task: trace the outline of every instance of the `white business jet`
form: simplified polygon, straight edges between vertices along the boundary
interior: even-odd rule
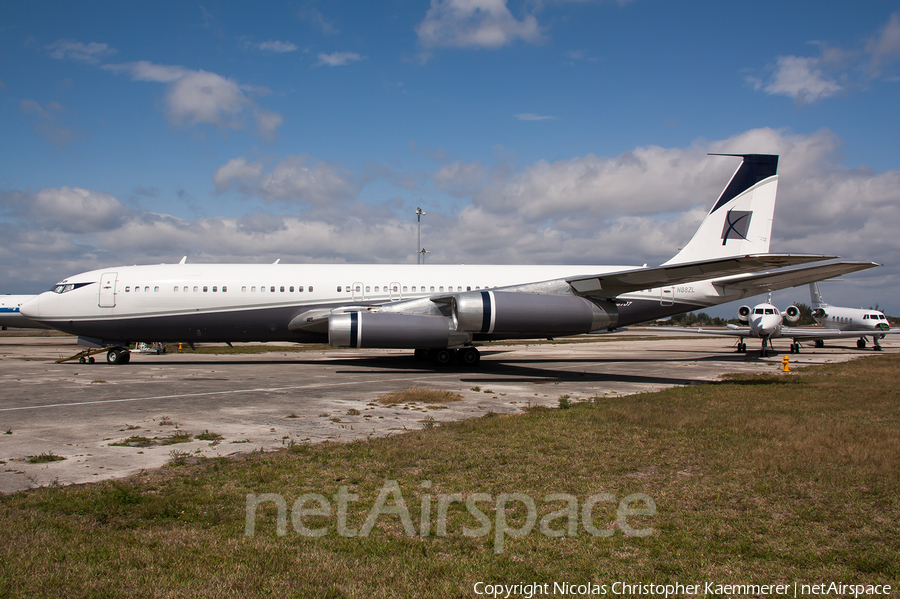
[[[795,306],[790,306],[782,312],[772,304],[770,295],[769,301],[755,306],[741,306],[738,310],[738,319],[745,326],[729,325],[726,329],[682,328],[667,328],[666,331],[677,332],[685,332],[738,337],[737,352],[747,352],[745,338],[756,338],[761,340],[760,357],[767,357],[768,347],[775,351],[771,340],[779,338],[788,338],[792,340],[790,347],[790,354],[800,353],[800,342],[806,340],[818,340],[832,338],[851,338],[859,336],[859,331],[846,331],[837,329],[799,328],[785,326],[784,322],[796,323],[800,318],[800,310]],[[900,329],[883,331],[885,333],[899,333]]]
[[[819,291],[817,283],[810,283],[811,306],[813,310],[813,318],[821,325],[827,329],[833,329],[856,332],[859,337],[857,341],[857,347],[863,350],[866,346],[866,336],[871,336],[875,352],[882,350],[879,340],[883,338],[886,333],[896,333],[899,329],[892,329],[883,312],[873,309],[861,309],[833,306],[825,303]],[[816,339],[816,347],[824,347],[824,339]]]
[[[768,254],[777,186],[777,155],[735,155],[743,161],[687,246],[661,267],[561,265],[543,266],[526,265],[188,264],[111,267],[70,276],[21,307],[22,315],[78,337],[84,346],[107,349],[108,363],[128,362],[128,345],[133,342],[213,342],[292,341],[302,343],[328,343],[334,347],[415,349],[417,357],[431,356],[439,365],[456,359],[471,366],[481,359],[474,342],[499,339],[544,338],[609,331],[622,326],[753,295],[761,288],[792,286],[876,265],[869,263],[835,263],[800,268],[788,275],[781,268],[835,258],[831,256]]]

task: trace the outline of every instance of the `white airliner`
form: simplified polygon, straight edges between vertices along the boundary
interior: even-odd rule
[[[850,332],[855,332],[858,336],[857,347],[863,350],[866,346],[866,336],[872,337],[873,345],[876,352],[881,350],[879,339],[883,338],[885,333],[893,333],[899,330],[893,330],[885,316],[881,311],[873,309],[861,309],[832,306],[824,302],[818,288],[817,283],[810,283],[811,306],[813,310],[813,318],[821,325],[828,329],[835,329]],[[816,340],[816,347],[824,347],[824,339]],[[866,332],[860,336],[860,332]]]
[[[461,364],[477,364],[480,355],[472,342],[497,339],[553,337],[597,332],[746,297],[768,289],[792,286],[875,265],[871,263],[834,263],[782,271],[783,267],[833,259],[829,256],[768,254],[777,186],[777,156],[747,154],[737,170],[690,242],[673,258],[660,267],[561,265],[546,266],[498,265],[391,265],[187,264],[111,267],[71,276],[22,306],[20,313],[43,324],[78,336],[83,346],[108,348],[107,362],[127,363],[129,342],[218,342],[283,341],[326,343],[336,347],[416,349],[417,358],[430,354],[438,364],[448,363],[457,355]]]
[[[20,313],[20,306],[27,301],[37,296],[32,295],[0,295],[0,330],[6,330],[10,327],[17,328],[36,328],[45,329],[50,327],[31,320],[27,318]]]
[[[690,332],[715,335],[738,337],[737,352],[746,352],[746,345],[742,340],[749,337],[761,339],[760,357],[767,357],[767,347],[773,347],[772,340],[778,338],[791,338],[790,354],[800,353],[800,340],[821,340],[829,338],[851,338],[859,336],[859,331],[847,331],[834,328],[824,329],[796,328],[785,326],[784,321],[794,323],[799,320],[800,310],[795,306],[790,306],[783,312],[774,306],[770,301],[751,307],[742,305],[738,310],[738,319],[747,326],[728,325],[727,329],[679,328],[667,328],[666,331],[677,332]],[[884,330],[880,336],[887,333],[900,333],[900,328],[891,330]]]

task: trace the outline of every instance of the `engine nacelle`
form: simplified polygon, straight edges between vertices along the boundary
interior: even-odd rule
[[[752,307],[745,305],[740,306],[737,312],[739,322],[745,325],[749,324],[749,318],[752,311]]]
[[[800,317],[800,311],[797,306],[791,305],[784,310],[783,317],[784,319],[792,323],[796,323]]]
[[[527,334],[537,336],[566,336],[616,328],[618,317],[617,306],[610,302],[593,302],[581,296],[490,291],[486,290],[455,295],[457,330],[472,333],[501,335],[506,334]]]
[[[328,317],[328,343],[333,347],[419,349],[445,348],[470,342],[472,335],[452,330],[452,320],[443,316],[419,315],[360,311],[341,314],[334,314]]]

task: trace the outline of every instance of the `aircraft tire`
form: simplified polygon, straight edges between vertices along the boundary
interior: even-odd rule
[[[866,346],[866,342],[864,338],[860,338],[857,342],[857,347],[860,349],[864,349]]]
[[[424,361],[428,359],[431,350],[425,349],[416,349],[414,352],[414,356],[417,361]]]
[[[88,363],[90,364],[94,364],[95,362],[95,358],[93,357],[89,357],[88,359]]]
[[[87,361],[85,357],[84,356],[80,357],[79,360],[78,360],[80,364],[85,364]]]
[[[127,349],[121,348],[111,348],[107,354],[107,362],[112,365],[127,364],[130,360],[130,353]]]
[[[460,363],[466,366],[474,366],[478,364],[480,360],[480,353],[475,347],[468,347],[458,351],[458,359]]]
[[[455,352],[449,349],[440,349],[435,351],[433,355],[435,363],[439,366],[445,366],[450,364],[453,360]]]

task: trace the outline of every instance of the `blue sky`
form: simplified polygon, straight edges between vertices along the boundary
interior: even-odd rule
[[[423,241],[433,263],[662,263],[687,241],[737,165],[730,159],[706,157],[707,151],[780,153],[780,184],[772,251],[825,253],[886,264],[822,288],[829,302],[880,306],[900,315],[900,170],[900,12],[895,2],[756,2],[751,5],[715,2],[434,0],[430,2],[270,2],[250,7],[236,3],[135,3],[7,2],[0,6],[0,245],[0,293],[36,293],[74,272],[126,263],[190,261],[415,262],[415,206],[425,209]],[[776,293],[776,302],[809,301],[804,289]]]

